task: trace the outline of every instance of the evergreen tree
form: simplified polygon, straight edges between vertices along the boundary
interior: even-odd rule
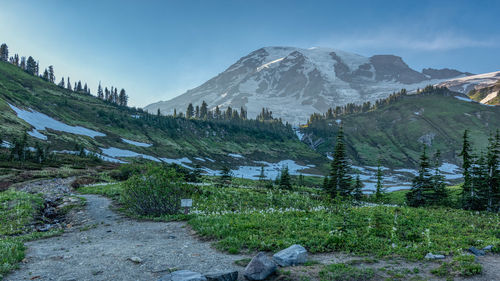
[[[193,103],[189,103],[189,104],[186,111],[186,118],[189,119],[193,118],[194,114],[194,108],[192,104]]]
[[[497,129],[495,137],[490,137],[489,142],[487,157],[487,189],[486,191],[487,203],[486,209],[490,211],[498,211],[500,206],[500,141],[500,131]]]
[[[350,169],[347,158],[344,140],[343,127],[341,126],[338,133],[336,140],[336,144],[334,150],[333,159],[331,163],[330,177],[327,191],[333,199],[338,192],[342,196],[347,196],[351,195],[352,188],[351,187],[351,183],[352,179],[348,173]]]
[[[49,73],[47,69],[45,69],[43,75],[42,74],[42,79],[46,80],[44,81],[49,81]]]
[[[363,195],[362,191],[363,185],[362,181],[361,181],[359,173],[356,176],[353,189],[353,196],[355,200],[359,201],[362,199]]]
[[[288,166],[284,166],[281,171],[280,182],[280,187],[284,189],[291,189],[292,185],[291,183],[291,179]]]
[[[106,87],[105,86],[104,95],[104,99],[107,101],[111,100],[110,99],[110,92],[108,88]]]
[[[97,92],[97,98],[101,99],[102,101],[104,98],[104,94],[101,84],[101,82],[99,82]]]
[[[177,117],[177,112],[175,108],[174,109],[173,117],[175,117],[173,118]]]
[[[51,83],[55,83],[55,81],[56,77],[55,79],[54,69],[53,65],[50,65],[48,68],[48,72],[49,80]]]
[[[26,71],[26,57],[22,56],[24,57],[21,57],[20,67],[21,69]]]
[[[432,179],[433,183],[432,182],[434,190],[430,199],[430,204],[439,205],[447,205],[448,203],[448,193],[446,189],[446,185],[444,176],[442,175],[441,174],[439,169],[440,165],[440,152],[439,150],[435,153],[434,157],[435,161],[434,167],[435,165],[435,171]]]
[[[29,56],[27,61],[26,70],[29,74],[33,75],[37,75],[38,71],[37,68],[37,64],[33,58],[34,57]]]
[[[8,47],[4,42],[0,47],[0,60],[6,62],[8,61],[9,57]]]
[[[378,162],[377,171],[377,180],[376,187],[375,198],[377,202],[382,202],[386,195],[386,189],[383,185],[383,174],[380,161]]]
[[[465,130],[463,137],[462,150],[459,156],[462,156],[462,165],[463,175],[464,181],[462,189],[462,207],[466,209],[470,208],[468,207],[469,198],[473,196],[471,173],[472,162],[473,162],[471,151],[471,146],[468,137],[468,130]]]
[[[420,158],[420,163],[419,174],[413,179],[413,183],[410,191],[406,194],[407,202],[409,206],[417,207],[424,206],[430,202],[426,201],[431,197],[430,194],[433,190],[433,186],[432,177],[430,170],[430,165],[428,156],[426,154],[426,148],[424,144],[422,156],[421,154]]]
[[[266,177],[265,173],[264,166],[261,166],[261,168],[260,173],[258,178],[259,184],[261,187],[265,185]]]
[[[195,109],[195,117],[196,119],[200,118],[200,107],[197,105]]]
[[[60,83],[58,85],[59,87],[64,88],[65,88],[65,82],[64,77],[62,77]]]
[[[68,75],[67,80],[67,84],[66,82],[67,88],[68,90],[72,91],[71,82],[70,83],[70,78]]]
[[[203,119],[207,119],[208,111],[208,106],[206,102],[204,101],[203,100],[200,110],[200,118]]]
[[[161,112],[159,107],[157,110],[157,117],[160,117],[161,116]]]
[[[76,92],[80,92],[84,90],[83,89],[81,81],[78,81],[76,85],[75,90]]]
[[[119,101],[119,105],[123,106],[127,106],[128,102],[128,97],[125,90],[122,88],[120,91],[119,98],[118,96]]]
[[[115,88],[113,93],[112,102],[116,104],[118,104],[118,100],[119,100],[117,88]]]
[[[220,109],[218,105],[217,104],[215,111],[214,117],[216,120],[220,120],[222,118]]]

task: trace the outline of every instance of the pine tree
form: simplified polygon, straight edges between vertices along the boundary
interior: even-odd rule
[[[46,80],[44,81],[49,81],[49,73],[47,69],[45,69],[43,75],[42,74],[42,79]]]
[[[55,79],[54,69],[53,65],[50,65],[48,68],[49,80],[51,83],[55,83],[56,77]]]
[[[500,131],[497,129],[495,137],[491,137],[489,142],[487,158],[487,171],[488,175],[487,186],[487,210],[492,211],[499,211],[500,207]]]
[[[70,83],[70,78],[68,75],[67,80],[67,84],[66,82],[67,88],[68,90],[72,91],[71,82]]]
[[[161,111],[159,107],[157,110],[157,117],[160,117],[161,115]]]
[[[471,183],[470,194],[467,198],[466,205],[466,209],[481,211],[479,210],[485,210],[487,206],[488,180],[488,174],[487,163],[483,153],[481,153],[479,157],[472,167],[471,174]]]
[[[98,86],[97,93],[97,97],[102,100],[104,99],[104,94],[101,84],[101,83],[100,81]]]
[[[280,182],[280,187],[283,189],[290,189],[292,188],[291,179],[288,166],[284,166],[281,171]]]
[[[106,87],[105,86],[104,95],[104,99],[105,101],[109,101],[110,99],[110,92],[108,88]]]
[[[462,189],[462,207],[466,209],[468,208],[467,203],[470,199],[467,199],[473,195],[471,173],[472,159],[471,150],[471,146],[468,137],[468,130],[464,130],[462,150],[459,156],[462,156],[462,165],[463,175],[464,181]]]
[[[65,88],[65,82],[64,77],[62,77],[60,83],[58,85],[59,87],[64,88]]]
[[[9,57],[8,47],[4,42],[0,47],[0,60],[6,62],[8,61]]]
[[[177,117],[177,112],[175,108],[174,109],[173,116],[174,118]]]
[[[122,88],[120,91],[119,98],[118,96],[119,101],[119,105],[123,106],[127,106],[128,102],[128,97],[125,90]]]
[[[117,88],[115,88],[113,94],[112,98],[112,102],[116,104],[118,103],[118,98],[119,100]]]
[[[37,64],[33,58],[34,57],[29,56],[27,61],[26,70],[29,74],[33,75],[37,75],[38,71],[37,68]]]
[[[217,104],[215,111],[214,117],[216,120],[220,120],[221,118],[221,112],[219,107]]]
[[[203,119],[207,119],[208,110],[208,106],[206,102],[204,101],[203,100],[200,110],[200,118]]]
[[[200,107],[197,105],[195,109],[195,118],[198,119],[200,118]]]
[[[186,118],[189,119],[193,118],[194,114],[194,108],[192,104],[193,103],[189,103],[189,104],[186,111]]]
[[[26,65],[26,57],[22,56],[24,57],[21,57],[20,67],[21,69],[26,71],[27,66]]]
[[[377,202],[382,202],[384,199],[386,195],[386,189],[383,185],[383,174],[380,161],[378,162],[377,171],[377,180],[376,187],[375,198]]]
[[[363,185],[362,181],[361,181],[359,173],[356,176],[352,193],[353,197],[355,200],[359,201],[362,199],[363,195],[362,191]]]
[[[445,177],[441,174],[439,169],[440,165],[440,151],[438,150],[434,156],[434,162],[435,170],[434,174],[432,178],[433,189],[434,189],[430,199],[430,203],[436,205],[448,205],[448,193],[446,189]]]
[[[420,163],[419,174],[413,179],[413,183],[411,189],[406,195],[408,205],[415,207],[425,206],[428,202],[429,197],[433,190],[432,176],[430,172],[430,165],[428,156],[426,154],[426,148],[424,144],[422,155],[420,157]]]
[[[334,150],[333,159],[331,165],[330,177],[327,191],[333,199],[337,193],[345,197],[350,195],[352,190],[351,185],[352,180],[348,173],[350,169],[348,162],[346,153],[344,140],[343,127],[341,126],[338,133]]]
[[[265,185],[266,177],[264,167],[265,166],[261,166],[261,168],[260,173],[258,178],[259,184],[260,186],[264,186]]]

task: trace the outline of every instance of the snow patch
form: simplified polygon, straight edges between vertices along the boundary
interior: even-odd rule
[[[157,162],[160,162],[160,160],[152,156],[144,154],[138,153],[128,150],[121,149],[113,147],[108,147],[110,148],[100,148],[103,154],[107,155],[111,157],[135,157],[142,158],[150,160]]]
[[[94,138],[98,136],[104,137],[106,135],[102,133],[82,127],[78,126],[72,126],[65,124],[50,117],[42,113],[35,111],[31,109],[27,110],[23,110],[14,106],[10,104],[8,105],[16,112],[17,116],[32,126],[38,131],[43,130],[50,129],[63,132],[75,134],[88,136]],[[40,138],[41,134],[34,132],[32,133]]]
[[[484,98],[480,101],[480,103],[485,104],[496,97],[498,95],[498,91],[494,92],[493,92],[489,94]]]
[[[182,158],[177,159],[165,158],[160,158],[162,161],[171,164],[176,164],[180,166],[184,167],[188,169],[192,169],[193,168],[185,164],[186,163],[191,164],[192,162],[189,158],[185,157]]]
[[[130,140],[123,138],[121,138],[122,141],[128,144],[134,145],[140,147],[151,147],[152,145],[153,144],[144,143]]]
[[[243,158],[245,157],[239,154],[229,153],[228,156],[230,156],[234,158]]]
[[[29,135],[36,138],[43,140],[47,140],[48,139],[47,136],[44,135],[39,132],[38,130],[34,129],[33,130],[28,132],[28,136]]]
[[[300,175],[298,174],[313,176],[317,176],[319,175],[308,174],[300,172],[305,169],[309,168],[314,165],[301,165],[292,160],[283,160],[276,163],[271,163],[264,161],[253,161],[259,166],[241,166],[237,169],[233,169],[232,172],[235,177],[250,179],[258,179],[261,171],[261,167],[264,167],[264,174],[267,179],[275,179],[279,175],[281,170],[285,167],[288,167],[290,175]]]

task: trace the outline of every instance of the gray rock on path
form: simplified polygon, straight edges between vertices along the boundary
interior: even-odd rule
[[[431,260],[444,259],[445,257],[446,256],[442,255],[437,254],[437,255],[430,253],[428,253],[425,257],[425,259]]]
[[[303,247],[300,245],[295,244],[277,253],[273,256],[274,261],[279,265],[283,267],[301,264],[305,263],[307,260],[307,250]]]
[[[486,251],[491,251],[493,247],[493,245],[489,245],[485,247],[481,250]]]
[[[472,246],[473,247],[471,247],[467,250],[476,256],[484,256],[485,254],[486,253],[482,250],[480,250]]]
[[[207,278],[199,273],[190,271],[188,270],[180,270],[168,274],[160,278],[158,281],[207,281]]]
[[[277,267],[274,261],[267,257],[265,253],[261,252],[254,257],[246,267],[244,271],[244,275],[247,279],[252,280],[263,280],[276,271]]]
[[[211,273],[205,274],[205,276],[207,279],[207,281],[236,281],[238,278],[238,271],[229,271],[227,272]]]

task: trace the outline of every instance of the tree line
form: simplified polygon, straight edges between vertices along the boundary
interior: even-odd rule
[[[48,82],[56,84],[56,79],[53,65],[51,65],[40,74],[39,63],[32,56],[26,57],[15,54],[9,58],[9,50],[7,45],[4,42],[0,47],[0,61],[8,62],[20,68],[29,74],[39,77]],[[122,106],[127,106],[128,102],[128,96],[123,88],[118,92],[118,88],[111,87],[111,91],[107,87],[103,90],[100,82],[97,91],[97,97],[110,103]],[[63,77],[57,85],[61,88],[66,89],[73,92],[91,95],[91,91],[86,82],[79,81],[72,84],[69,75],[67,78]]]

